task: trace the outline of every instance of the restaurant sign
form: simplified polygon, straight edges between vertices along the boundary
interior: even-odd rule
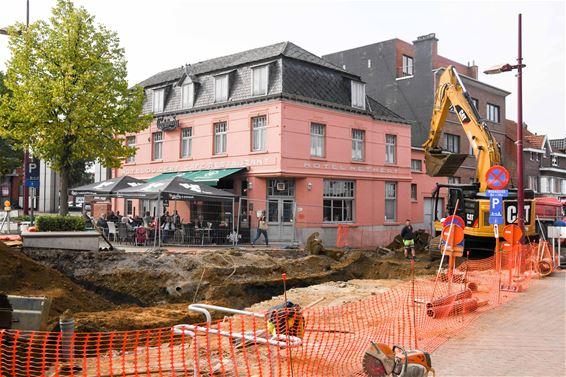
[[[157,118],[157,128],[163,131],[166,131],[173,130],[179,127],[179,120],[177,120],[175,115],[171,115],[173,116],[166,116]]]

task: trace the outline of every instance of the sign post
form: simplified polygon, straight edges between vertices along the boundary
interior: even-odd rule
[[[37,158],[31,158],[27,166],[25,174],[25,187],[30,188],[29,193],[30,197],[29,203],[31,224],[33,224],[34,219],[33,217],[33,213],[35,205],[34,201],[35,197],[35,189],[40,187],[40,160]]]

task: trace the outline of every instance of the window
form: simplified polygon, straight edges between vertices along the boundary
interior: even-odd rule
[[[558,162],[558,157],[556,156],[552,156],[551,158],[551,162],[552,166],[557,167],[559,165]]]
[[[295,197],[295,181],[291,179],[268,179],[267,184],[267,196],[280,196]]]
[[[338,222],[353,222],[354,218],[353,210],[354,211],[355,181],[324,180],[323,199],[323,221],[335,223]]]
[[[396,218],[396,192],[397,184],[394,182],[385,182],[385,221],[394,221]]]
[[[266,120],[266,116],[252,117],[252,151],[266,151],[266,133],[267,127]]]
[[[153,160],[160,160],[162,159],[162,155],[163,133],[161,132],[156,132],[152,134],[153,148],[152,153]]]
[[[214,124],[214,155],[222,154],[226,153],[227,141],[227,122],[219,122]]]
[[[561,194],[565,194],[566,196],[566,179],[562,179],[561,182]]]
[[[403,54],[402,59],[402,76],[412,76],[414,73],[414,69],[413,58]]]
[[[386,135],[386,163],[396,163],[396,135]]]
[[[187,83],[189,84],[184,84],[182,87],[182,107],[186,109],[187,108],[192,108],[194,104],[194,84],[192,83]]]
[[[225,75],[220,75],[215,77],[215,102],[223,102],[228,100],[228,74],[223,74]]]
[[[471,100],[472,98],[472,102],[474,106],[476,109],[477,110],[479,111],[479,100],[475,98],[472,97]]]
[[[535,152],[530,152],[530,160],[533,161],[539,161],[539,153]]]
[[[417,199],[417,184],[411,184],[411,191],[410,196],[411,194],[411,200],[416,201]]]
[[[499,106],[488,103],[486,108],[487,112],[487,119],[495,123],[499,123],[500,121],[500,110]]]
[[[422,160],[411,159],[411,170],[417,172],[421,172],[422,170]]]
[[[445,150],[454,153],[459,153],[460,137],[457,135],[450,134],[445,132],[444,137]]]
[[[313,123],[311,125],[311,156],[316,157],[324,157],[325,149],[325,125],[321,124]]]
[[[543,193],[548,193],[550,192],[549,187],[549,181],[548,177],[540,177],[540,192]]]
[[[461,182],[461,178],[459,177],[448,177],[448,183],[451,184],[460,184]]]
[[[550,178],[550,184],[551,192],[555,194],[561,193],[560,192],[560,178],[559,178],[554,177]]]
[[[252,88],[252,94],[255,96],[262,95],[266,95],[268,92],[268,65],[257,67],[252,68],[252,81],[253,79]]]
[[[133,201],[131,200],[126,200],[126,215],[133,215]]]
[[[368,59],[367,62],[368,68],[371,68],[371,59]]]
[[[184,158],[190,157],[192,154],[192,127],[187,127],[189,128],[182,128],[181,131],[181,157]]]
[[[163,112],[164,108],[164,89],[155,89],[157,90],[153,90],[153,111],[154,113],[158,113]]]
[[[357,129],[352,129],[352,160],[357,161],[364,161],[365,157],[365,131]]]
[[[534,176],[529,176],[528,179],[528,188],[532,190],[536,193],[538,192],[538,177]]]
[[[128,136],[126,139],[126,143],[127,147],[131,148],[135,148],[136,142],[136,137],[134,136]],[[127,156],[126,163],[134,163],[135,161],[135,155],[133,155],[128,157]]]
[[[351,82],[351,91],[352,107],[363,109],[365,109],[365,84],[360,82],[352,81]]]

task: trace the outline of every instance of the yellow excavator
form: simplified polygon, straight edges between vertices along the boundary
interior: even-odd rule
[[[486,174],[489,168],[502,163],[499,145],[485,122],[481,117],[455,68],[449,65],[440,76],[436,93],[428,139],[423,144],[427,174],[436,177],[452,177],[467,157],[467,154],[448,153],[438,146],[447,115],[452,107],[469,141],[476,160],[476,182],[465,184],[438,184],[433,194],[434,202],[434,226],[437,236],[442,231],[442,224],[438,214],[440,209],[443,218],[455,212],[465,221],[465,250],[484,250],[493,252],[495,243],[494,228],[489,222],[489,198],[486,194],[487,184]],[[535,223],[534,194],[531,190],[525,190],[525,225],[526,235],[532,237],[536,236]],[[503,203],[504,224],[517,223],[517,189],[509,189],[509,195]],[[445,198],[447,202],[445,208],[441,208]]]

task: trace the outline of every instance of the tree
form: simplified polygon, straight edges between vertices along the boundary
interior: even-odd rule
[[[68,213],[68,188],[70,176],[77,161],[99,161],[106,167],[119,167],[125,157],[135,154],[135,149],[125,146],[125,134],[136,133],[146,128],[151,120],[151,115],[142,115],[143,89],[139,86],[129,89],[126,79],[127,73],[124,49],[120,47],[117,34],[94,22],[94,18],[82,7],[76,7],[70,0],[58,0],[49,22],[39,21],[26,27],[20,24],[9,28],[11,57],[9,61],[5,84],[12,96],[3,95],[0,104],[0,136],[12,137],[20,148],[29,148],[35,156],[47,162],[52,169],[60,173],[60,214]]]
[[[0,138],[0,176],[4,174],[8,174],[18,167],[22,166],[23,154],[21,151],[17,151],[12,147],[14,143],[8,139]],[[4,84],[4,73],[0,70],[0,99],[4,95],[8,95],[10,93]]]

